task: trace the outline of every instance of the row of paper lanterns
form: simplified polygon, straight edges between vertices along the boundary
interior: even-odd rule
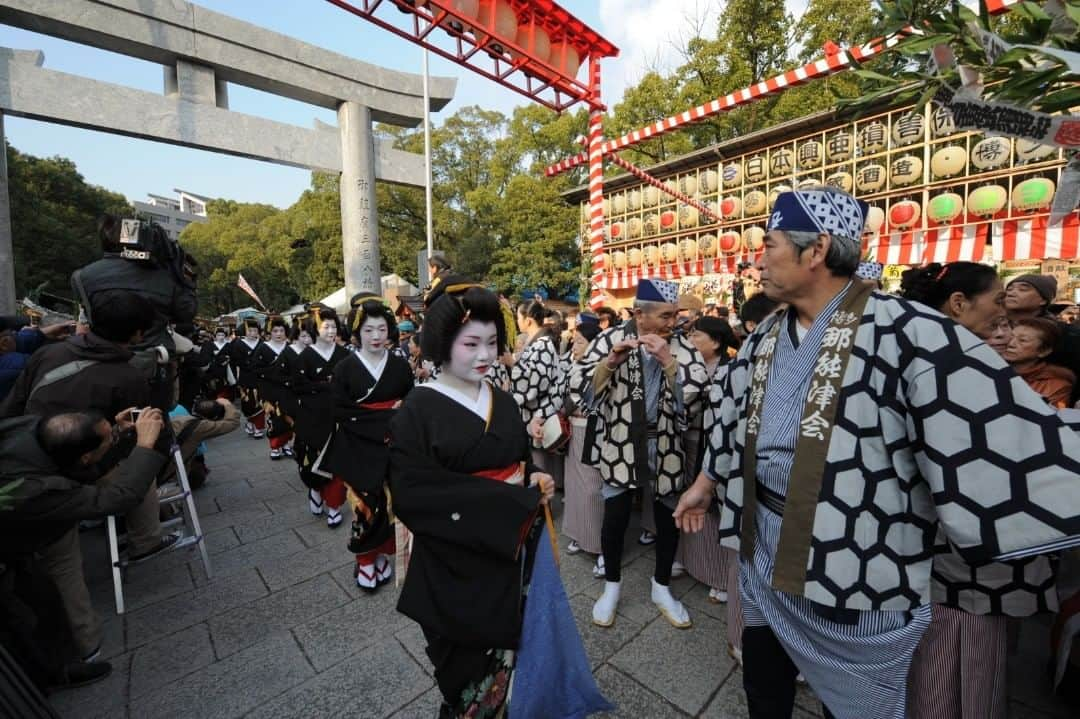
[[[923,180],[923,159],[916,154],[906,154],[893,158],[888,168],[874,161],[858,167],[853,175],[846,171],[838,171],[825,178],[825,184],[859,194],[874,193],[885,189],[887,179],[893,188],[915,185]],[[970,165],[981,171],[995,170],[1007,165],[1013,151],[1007,138],[991,137],[978,142],[969,153],[965,147],[958,145],[941,146],[934,151],[930,160],[931,180],[946,180],[963,175]],[[752,184],[767,178],[763,163],[740,163],[726,165],[719,176],[715,170],[706,170],[697,175],[689,174],[664,182],[669,189],[691,196],[716,192],[718,177],[725,189],[736,187],[746,180]],[[613,195],[604,200],[605,215],[621,215],[657,205],[671,198],[657,188],[650,185]],[[1017,158],[1026,162],[1043,160],[1056,153],[1056,148],[1018,139],[1015,149]],[[747,193],[747,217],[758,213],[749,207],[758,207],[759,203],[750,197],[756,192],[755,198],[765,199],[760,190]],[[801,181],[798,186],[813,186],[821,183],[816,178]],[[791,150],[786,148],[776,152],[791,154]]]
[[[936,222],[948,222],[963,213],[965,209],[972,215],[983,217],[998,214],[1010,199],[1006,188],[997,184],[988,184],[972,189],[966,200],[954,192],[940,193],[930,200],[928,207],[929,216]],[[632,217],[625,221],[614,221],[607,226],[607,237],[613,241],[654,236],[697,227],[700,223],[700,213],[694,206],[679,205],[678,211],[672,210],[649,214],[642,218]],[[767,197],[760,189],[749,192],[743,197],[732,195],[724,197],[719,204],[719,213],[723,220],[732,221],[765,215],[781,192],[790,191],[790,187],[778,184]],[[1014,211],[1027,212],[1049,209],[1056,189],[1053,180],[1042,177],[1035,177],[1017,183],[1012,190],[1011,206]],[[716,204],[709,201],[706,205],[716,210]],[[891,225],[901,227],[896,222]]]
[[[706,260],[720,254],[735,254],[747,249],[755,252],[760,249],[765,231],[755,226],[742,231],[728,230],[719,235],[707,234],[698,239],[686,237],[677,244],[672,242],[643,249],[617,250],[611,256],[616,269],[646,265],[652,266],[661,260],[665,263],[696,260],[698,251]],[[939,193],[929,200],[925,209],[926,218],[938,224],[948,224],[965,213],[982,218],[992,217],[1004,209],[1009,199],[1007,188],[996,184],[988,184],[972,189],[965,198],[956,192]],[[915,200],[904,199],[891,202],[887,212],[878,206],[870,206],[866,224],[866,233],[877,234],[888,219],[889,228],[905,231],[918,225],[924,213],[922,205]],[[1015,212],[1045,211],[1051,206],[1055,190],[1054,181],[1039,176],[1016,184],[1012,190],[1011,207]],[[634,218],[628,223],[612,223],[608,237],[613,241],[641,238],[640,221]],[[659,231],[666,232],[675,231],[675,219],[669,216],[667,226]],[[646,227],[646,236],[658,234],[655,228]],[[683,228],[697,225],[689,225],[680,219]]]
[[[527,51],[535,58],[543,60],[569,78],[575,78],[580,68],[581,59],[577,49],[565,39],[552,40],[550,35],[543,27],[531,22],[518,23],[518,15],[509,0],[449,0],[448,4],[459,16],[477,21],[475,26],[464,24],[453,18],[445,19],[442,24],[456,32],[473,32],[479,40],[484,37],[483,28],[487,27],[495,31],[496,35],[508,39],[513,39],[516,44]],[[504,49],[495,42],[488,46],[495,52],[502,53]],[[519,59],[518,53],[510,53],[514,60]],[[424,7],[428,4],[422,0],[418,3]],[[417,0],[412,0],[411,4],[416,4]]]
[[[657,267],[678,262],[693,262],[699,259],[713,259],[719,256],[727,256],[739,254],[746,250],[757,253],[764,246],[765,230],[758,226],[751,226],[740,232],[731,230],[718,234],[705,234],[695,238],[683,238],[678,243],[672,242],[613,251],[602,255],[604,266],[620,271],[642,267]]]

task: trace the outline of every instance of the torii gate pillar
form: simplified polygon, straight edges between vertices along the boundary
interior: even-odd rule
[[[370,108],[355,101],[345,101],[337,110],[341,141],[342,172],[340,176],[340,195],[346,295],[350,298],[357,292],[368,291],[381,295],[381,283],[375,179],[375,153]]]

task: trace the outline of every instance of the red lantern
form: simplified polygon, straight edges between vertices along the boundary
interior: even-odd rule
[[[741,249],[742,241],[741,235],[735,231],[726,231],[719,236],[719,248],[722,254],[732,254],[736,253]]]
[[[889,223],[891,227],[902,230],[906,230],[916,225],[919,221],[921,213],[921,209],[919,204],[910,200],[903,200],[892,205],[889,210]]]
[[[677,219],[677,214],[673,211],[669,210],[661,213],[660,218],[660,228],[661,232],[671,232],[675,230]]]

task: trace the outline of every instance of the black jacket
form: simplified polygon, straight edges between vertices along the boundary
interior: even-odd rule
[[[182,334],[188,334],[197,310],[197,300],[194,288],[181,285],[168,269],[124,258],[116,253],[106,253],[103,258],[82,268],[79,273],[87,301],[92,304],[95,293],[110,290],[127,290],[144,297],[152,303],[156,311],[155,319],[151,327],[144,335],[143,341],[135,350],[163,345],[172,353],[175,349],[173,341],[167,330],[167,325],[172,322]],[[82,299],[73,275],[72,286],[75,296]]]
[[[101,485],[79,483],[62,475],[59,469],[39,445],[36,433],[40,418],[32,415],[0,421],[0,561],[14,559],[38,550],[56,540],[78,520],[125,513],[136,506],[145,495],[165,460],[162,454],[137,446],[119,466],[112,481]]]
[[[31,414],[47,417],[60,413],[91,410],[101,412],[111,422],[117,413],[132,406],[143,407],[150,404],[150,390],[147,376],[129,364],[132,355],[130,351],[90,332],[47,345],[34,353],[9,394],[0,407],[0,418]],[[51,370],[77,360],[92,360],[97,362],[73,375],[40,388],[30,396],[34,387]]]

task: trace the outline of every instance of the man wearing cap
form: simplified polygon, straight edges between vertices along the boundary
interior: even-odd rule
[[[416,331],[416,325],[410,320],[405,319],[397,323],[397,327],[399,334],[399,349],[404,355],[407,360],[410,355],[410,342]]]
[[[1024,274],[1010,281],[1006,288],[1005,307],[1009,321],[1015,321],[1022,318],[1043,317],[1057,321],[1062,333],[1061,343],[1047,359],[1047,362],[1064,367],[1072,371],[1075,375],[1080,376],[1080,327],[1060,322],[1050,311],[1050,306],[1054,301],[1058,292],[1057,280],[1052,275]],[[1074,404],[1080,395],[1080,382],[1074,388],[1071,400]]]
[[[831,187],[781,193],[773,209],[760,266],[764,293],[789,307],[763,321],[720,376],[711,397],[714,421],[702,473],[681,499],[674,518],[682,531],[698,531],[715,492],[721,503],[720,533],[723,545],[740,550],[740,583],[746,627],[743,634],[744,683],[751,717],[790,717],[796,674],[801,672],[826,706],[828,717],[904,718],[907,678],[912,655],[930,621],[930,570],[940,530],[968,561],[1016,559],[1080,545],[1080,495],[1075,490],[1080,440],[996,353],[967,330],[924,306],[880,293],[854,278],[867,204]]]
[[[585,452],[598,467],[603,484],[604,515],[601,533],[606,586],[593,609],[593,623],[604,627],[613,625],[621,588],[621,564],[624,537],[629,522],[633,490],[651,487],[657,532],[655,569],[650,597],[670,623],[681,629],[692,625],[685,607],[672,596],[668,587],[679,536],[671,515],[676,501],[685,484],[682,438],[687,415],[696,414],[696,404],[703,400],[707,380],[702,356],[685,337],[674,333],[677,316],[677,286],[671,282],[643,279],[638,284],[632,319],[621,326],[601,332],[590,344],[584,357],[574,366],[571,384],[587,406],[596,407],[595,429],[585,440]]]

